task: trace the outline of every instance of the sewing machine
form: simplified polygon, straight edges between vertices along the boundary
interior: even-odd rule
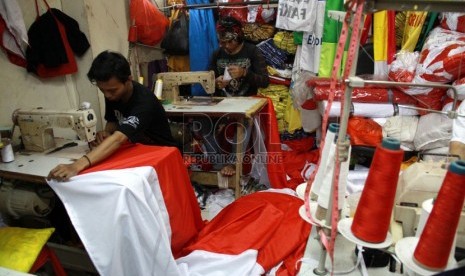
[[[414,236],[418,225],[420,216],[422,212],[422,204],[425,200],[437,197],[440,188],[447,172],[444,162],[428,161],[421,161],[413,164],[403,171],[399,178],[394,209],[394,220],[401,223],[404,237]],[[457,246],[465,249],[465,207],[462,211],[461,216],[457,230]]]
[[[221,101],[221,99],[210,97],[198,97],[194,98],[186,97],[180,97],[179,86],[184,85],[196,84],[199,83],[209,95],[213,95],[215,91],[215,76],[213,71],[198,71],[194,72],[168,72],[156,74],[156,80],[161,79],[163,84],[162,93],[162,97],[163,99],[179,105],[208,105],[215,104]]]
[[[12,117],[15,124],[19,126],[22,140],[26,151],[42,152],[55,147],[55,138],[53,128],[72,129],[76,133],[80,140],[90,142],[95,140],[96,134],[96,130],[97,118],[94,111],[88,108],[84,108],[76,110],[50,110],[39,108],[34,109],[19,109],[14,112]]]

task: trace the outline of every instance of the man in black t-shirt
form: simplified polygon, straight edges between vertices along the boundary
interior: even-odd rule
[[[153,93],[146,87],[132,80],[129,63],[124,56],[115,52],[104,51],[95,58],[87,75],[90,81],[96,85],[104,95],[106,107],[105,118],[107,122],[104,130],[97,133],[96,139],[92,144],[93,150],[71,164],[60,164],[50,171],[47,179],[67,180],[81,171],[105,159],[112,154],[123,144],[127,142],[166,146],[177,146],[175,141],[172,137],[167,117],[163,106]]]

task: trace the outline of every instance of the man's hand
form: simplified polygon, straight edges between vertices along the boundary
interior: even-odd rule
[[[50,171],[47,177],[47,180],[55,179],[58,181],[67,181],[72,177],[78,174],[79,170],[75,164],[75,163],[71,164],[60,164]]]
[[[90,143],[92,147],[95,147],[102,143],[104,139],[105,139],[111,135],[111,133],[107,131],[98,131],[96,135],[96,140],[95,140]]]
[[[223,80],[223,76],[219,76],[215,81],[216,81],[216,86],[218,89],[222,89],[226,87],[229,83],[229,81]]]

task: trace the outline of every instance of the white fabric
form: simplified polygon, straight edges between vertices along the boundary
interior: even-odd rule
[[[461,117],[465,116],[465,101],[462,101],[460,105],[457,110],[458,114],[462,115],[453,120],[452,131],[452,136],[451,141],[456,141],[460,142],[465,143],[465,117]]]
[[[4,0],[0,2],[0,14],[4,20],[8,31],[2,34],[3,42],[4,46],[9,50],[19,56],[24,58],[28,40],[27,32],[23,18],[22,12],[19,6],[15,0]]]
[[[396,109],[394,104],[365,103],[358,103],[354,102],[356,103],[352,103],[353,109],[353,115],[371,118],[384,118],[393,116],[398,115],[418,115],[417,110],[398,106],[398,114],[396,114]],[[341,109],[340,102],[332,102],[331,108],[329,112],[329,117],[340,117]],[[324,114],[328,101],[318,101],[318,107],[320,114]]]
[[[441,12],[440,15],[441,21],[441,25],[443,24],[447,26],[448,29],[455,31],[463,32],[464,28],[465,30],[464,25],[460,26],[460,18],[464,18],[465,17],[465,13],[455,12]]]
[[[463,101],[464,99],[465,101],[465,77],[463,77],[453,82],[453,86],[455,87],[457,94],[457,100]],[[451,98],[453,99],[454,97],[454,92],[452,89],[448,89],[447,91],[447,95]]]
[[[414,140],[415,149],[419,151],[422,150],[432,149],[447,146],[451,138],[452,126],[452,120],[443,114],[434,113],[430,113],[420,117],[416,133]]]
[[[215,276],[226,276],[235,275],[239,276],[246,275],[262,275],[265,271],[256,261],[258,253],[256,250],[250,249],[238,255],[230,255],[214,253],[201,250],[197,250],[186,256],[178,259],[176,261],[185,275],[208,276],[206,275]],[[151,274],[154,275],[164,275],[162,274]]]
[[[64,204],[72,222],[99,274],[103,276],[132,275],[182,275],[176,264],[171,252],[170,242],[171,232],[168,215],[155,170],[151,167],[141,167],[128,169],[104,171],[80,175],[72,178],[67,182],[47,181],[60,198]]]
[[[316,173],[312,184],[311,189],[312,194],[318,196],[320,192],[320,189],[324,181],[324,177],[328,168],[328,163],[334,163],[335,147],[335,142],[336,132],[332,132],[332,131],[328,129],[325,136],[324,145],[321,151],[320,164]]]
[[[102,171],[80,175],[72,178],[67,182],[47,181],[63,202],[71,220],[99,274],[103,276],[162,275],[193,275],[209,276],[226,275],[230,276],[259,275],[264,274],[264,269],[257,261],[257,250],[247,250],[237,255],[232,255],[203,251],[196,251],[175,261],[171,253],[170,240],[171,232],[168,214],[155,170],[151,166],[127,169]]]
[[[418,124],[418,120],[419,120],[418,116],[394,116],[387,119],[386,123],[382,127],[383,137],[391,137],[396,139],[400,141],[401,143],[406,142],[413,142],[416,132]]]
[[[333,145],[330,150],[328,162],[323,179],[319,192],[318,201],[318,205],[326,209],[330,209],[329,203],[333,184],[333,177],[335,168],[336,154],[336,143],[333,142]],[[345,201],[344,201],[346,194],[347,178],[349,170],[350,157],[344,162],[340,162],[340,167],[338,183],[338,209],[342,210]],[[349,147],[348,152],[348,156],[352,155],[351,154],[351,147]]]
[[[301,68],[314,73],[317,74],[319,69],[320,57],[322,40],[324,20],[325,9],[326,1],[317,1],[317,7],[315,24],[312,29],[308,29],[303,33],[302,48],[302,53],[298,61],[301,65]]]
[[[347,191],[349,195],[352,194],[357,193],[362,191],[364,186],[369,172],[369,168],[356,164],[354,170],[350,170],[348,174],[348,176]]]
[[[278,10],[276,24],[276,28],[284,29],[291,31],[307,31],[312,30],[316,20],[317,4],[317,0],[300,1],[290,0],[279,0],[278,6]]]

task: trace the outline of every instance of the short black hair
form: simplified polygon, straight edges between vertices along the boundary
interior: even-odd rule
[[[88,79],[92,82],[101,81],[108,81],[110,78],[115,77],[120,81],[124,83],[130,78],[131,72],[129,63],[125,57],[121,54],[117,52],[112,52],[107,50],[100,53],[94,60],[87,74]]]

